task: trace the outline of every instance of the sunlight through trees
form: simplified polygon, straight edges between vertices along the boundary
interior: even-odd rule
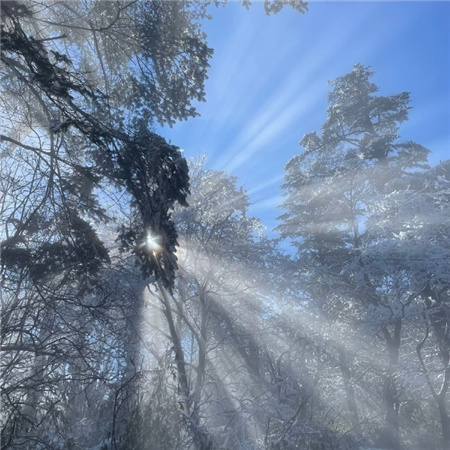
[[[357,63],[350,72],[330,81],[327,116],[320,132],[305,134],[298,154],[287,161],[277,239],[268,238],[263,221],[250,214],[251,197],[235,176],[208,168],[207,160],[186,159],[180,149],[154,132],[157,123],[169,125],[196,116],[196,103],[205,100],[205,82],[212,52],[202,28],[211,8],[223,2],[145,1],[1,1],[1,151],[0,184],[2,301],[1,320],[1,449],[108,450],[361,450],[370,448],[447,450],[450,439],[450,160],[429,166],[430,149],[402,138],[401,126],[409,120],[410,93],[380,95],[370,67]],[[264,1],[266,14],[278,13],[287,4],[302,14],[308,9],[304,1]],[[260,140],[277,133],[277,124],[268,125]],[[240,155],[234,164],[249,162],[253,148]]]

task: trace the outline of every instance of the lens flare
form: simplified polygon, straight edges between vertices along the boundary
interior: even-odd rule
[[[143,245],[147,251],[153,253],[157,253],[161,251],[162,250],[161,241],[162,241],[161,236],[153,234],[150,230],[147,230],[147,233],[145,241]]]

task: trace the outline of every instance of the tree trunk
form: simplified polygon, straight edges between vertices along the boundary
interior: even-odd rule
[[[450,450],[450,418],[447,411],[446,397],[447,395],[450,383],[450,336],[448,332],[450,324],[450,318],[447,309],[441,305],[436,313],[430,315],[430,321],[438,343],[439,352],[442,362],[444,370],[444,375],[439,393],[434,394],[438,407],[442,430],[442,434],[443,450]],[[435,300],[440,303],[439,297],[435,297]]]
[[[450,450],[450,418],[447,412],[446,405],[446,400],[445,396],[439,396],[438,402],[440,421],[441,419],[442,435],[442,441],[443,445],[442,446],[443,450]]]
[[[341,349],[339,351],[339,363],[346,396],[347,405],[349,412],[352,429],[356,430],[360,422],[359,419],[359,414],[355,396],[355,394],[351,379],[351,375],[346,359],[346,354],[345,350]]]
[[[386,340],[386,346],[388,351],[389,363],[387,370],[383,377],[383,401],[385,409],[385,435],[381,438],[385,446],[393,450],[400,450],[399,411],[400,404],[399,393],[397,388],[396,371],[398,363],[400,344],[400,336],[402,324],[402,320],[398,318],[394,325],[392,336],[386,326],[382,331]]]
[[[431,393],[437,404],[441,423],[442,439],[442,448],[445,450],[450,450],[450,418],[447,412],[446,398],[450,382],[450,370],[449,361],[450,353],[448,350],[448,345],[446,352],[443,352],[441,346],[441,355],[445,368],[443,381],[439,392],[436,391],[421,353],[422,348],[429,336],[430,331],[427,325],[425,335],[419,344],[417,345],[416,350],[424,375]]]
[[[185,358],[180,335],[177,331],[173,317],[169,295],[161,283],[157,283],[161,292],[162,298],[161,298],[164,309],[164,313],[167,321],[175,355],[175,361],[177,369],[180,394],[180,407],[182,414],[187,426],[187,429],[192,439],[193,445],[196,450],[212,450],[213,446],[212,440],[205,427],[200,426],[198,411],[192,411],[193,401],[186,370]]]
[[[384,444],[390,449],[396,450],[400,449],[399,426],[399,402],[397,396],[397,390],[395,384],[395,374],[389,369],[387,374],[384,376],[383,385],[383,399],[386,413],[385,420],[386,422],[385,427],[386,433],[383,439]]]

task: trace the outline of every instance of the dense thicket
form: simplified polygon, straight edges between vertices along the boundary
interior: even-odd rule
[[[446,449],[450,440],[449,397],[450,303],[450,162],[428,167],[426,148],[400,139],[399,126],[408,119],[409,93],[380,96],[370,68],[358,65],[348,74],[331,82],[328,116],[321,133],[309,133],[301,140],[302,152],[286,164],[285,197],[279,228],[282,239],[290,240],[295,250],[290,257],[279,250],[278,243],[266,238],[260,221],[248,215],[249,199],[235,178],[205,168],[204,162],[186,161],[177,148],[152,131],[155,122],[170,124],[196,115],[192,102],[202,100],[210,52],[199,25],[210,2],[122,1],[57,2],[3,1],[2,7],[2,98],[0,200],[2,224],[1,407],[1,449],[159,450],[354,449],[377,446],[388,449]],[[266,1],[266,12],[278,12],[284,1]],[[297,0],[290,5],[303,12],[306,4]]]
[[[123,225],[119,238],[124,246],[132,246],[134,253],[141,255],[140,243],[150,227],[162,235],[164,252],[141,257],[141,269],[145,276],[152,274],[167,286],[172,285],[176,268],[175,248],[177,236],[169,209],[177,202],[184,204],[189,187],[186,162],[178,150],[150,131],[155,120],[168,123],[194,115],[192,101],[204,99],[203,84],[211,51],[196,23],[203,11],[179,2],[28,2],[6,1],[1,3],[2,115],[1,135],[2,143],[1,203],[2,221],[1,261],[3,278],[1,348],[4,355],[2,378],[2,448],[48,448],[71,445],[71,435],[61,430],[73,419],[89,421],[82,412],[97,398],[106,400],[101,407],[108,409],[127,368],[127,346],[133,335],[126,328],[129,317],[121,311],[131,303],[125,286],[122,297],[113,301],[112,273],[120,266],[112,266],[110,248],[115,236],[100,236],[98,230],[112,221],[121,208],[133,207],[134,219]],[[92,425],[93,434],[86,433],[74,444],[86,448],[106,437],[100,424]],[[124,200],[121,204],[115,201],[119,196]]]

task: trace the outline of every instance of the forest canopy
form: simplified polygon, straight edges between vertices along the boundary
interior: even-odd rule
[[[286,162],[277,240],[266,237],[263,222],[249,213],[251,198],[235,176],[207,167],[206,160],[186,159],[182,150],[155,132],[158,127],[197,117],[196,104],[205,100],[205,85],[213,52],[202,29],[211,8],[223,2],[153,1],[35,1],[1,1],[1,163],[0,174],[2,304],[1,316],[1,449],[180,450],[344,449],[447,449],[450,441],[450,161],[429,165],[430,149],[402,137],[402,125],[408,121],[411,101],[408,91],[383,96],[373,79],[375,69],[359,63],[348,73],[330,81],[326,119],[320,130],[302,136],[299,153]],[[264,1],[266,14],[278,13],[286,4],[302,14],[308,10],[304,1]]]

